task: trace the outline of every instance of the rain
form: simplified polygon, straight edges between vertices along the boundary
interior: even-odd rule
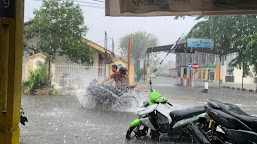
[[[224,103],[229,112],[234,112],[236,118],[244,122],[240,116],[245,116],[257,120],[257,100],[256,51],[253,47],[257,46],[256,25],[257,19],[256,15],[205,17],[197,20],[197,16],[187,16],[176,19],[172,16],[164,17],[105,17],[105,1],[99,0],[78,1],[64,0],[29,0],[25,3],[24,32],[24,46],[22,68],[22,102],[23,114],[28,120],[24,125],[20,124],[20,144],[66,144],[101,143],[120,144],[124,143],[143,144],[162,144],[171,143],[175,144],[190,143],[195,143],[199,141],[193,133],[192,126],[201,123],[201,113],[207,120],[207,115],[213,119],[209,122],[215,121],[207,111],[211,104],[210,99]],[[147,113],[140,115],[138,110],[147,110],[156,105],[155,109]],[[134,137],[128,138],[128,131],[134,127],[138,128],[131,131],[136,133]],[[177,114],[191,112],[195,114],[182,115],[176,122]],[[153,92],[158,92],[159,97],[153,100]],[[165,110],[159,112],[158,106],[165,105]],[[246,126],[257,135],[257,131],[250,126]],[[238,106],[244,114],[234,110]],[[162,114],[166,121],[158,117],[158,113]],[[138,125],[132,126],[136,120],[141,121]],[[164,132],[164,126],[168,123],[168,130]],[[126,69],[125,74],[121,72],[122,67]],[[178,129],[175,124],[182,124]],[[140,125],[148,130],[140,129]],[[202,108],[198,112],[196,107]],[[156,101],[162,98],[161,102]],[[215,130],[221,127],[216,126]]]

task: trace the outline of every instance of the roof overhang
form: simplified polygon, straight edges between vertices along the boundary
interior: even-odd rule
[[[127,16],[141,17],[154,16],[173,16],[196,15],[211,16],[220,15],[227,15],[250,14],[257,14],[257,0],[161,0],[163,1],[155,0],[106,0],[105,6],[106,16],[122,16],[126,17]]]
[[[230,49],[225,50],[227,51],[222,51],[222,50],[216,47],[212,48],[203,48],[187,47],[187,43],[183,38],[182,40],[180,40],[184,42],[178,42],[178,44],[175,44],[177,45],[173,47],[173,44],[169,45],[159,46],[147,48],[146,53],[159,52],[166,52],[170,51],[170,53],[193,53],[198,52],[203,53],[207,53],[219,55],[225,55],[231,53],[239,52],[239,49],[232,48]]]

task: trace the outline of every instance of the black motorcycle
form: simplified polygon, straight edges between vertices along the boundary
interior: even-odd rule
[[[232,144],[230,143],[237,144],[257,144],[257,117],[251,116],[246,113],[236,106],[228,103],[223,103],[218,101],[212,100],[207,100],[205,105],[205,109],[207,114],[208,115],[206,119],[199,119],[198,122],[191,125],[191,129],[193,133],[196,137],[200,143],[207,144]]]
[[[136,98],[128,93],[132,90],[134,90],[137,86],[138,85],[126,86],[121,86],[123,85],[117,86],[105,84],[98,84],[98,82],[97,80],[93,80],[93,82],[92,80],[87,88],[88,95],[92,97],[93,100],[98,107],[111,108],[115,107],[116,108],[125,108],[132,107],[132,105],[138,106],[138,102]],[[139,96],[138,92],[137,93]]]

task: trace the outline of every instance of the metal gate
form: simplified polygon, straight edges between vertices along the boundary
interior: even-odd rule
[[[54,82],[55,82],[60,86],[82,87],[86,87],[93,79],[103,80],[106,76],[106,65],[101,65],[97,66],[90,64],[84,64],[68,63],[58,62],[53,65],[54,68],[52,74],[53,72],[53,76],[52,77]]]

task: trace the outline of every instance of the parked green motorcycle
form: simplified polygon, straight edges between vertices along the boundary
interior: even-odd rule
[[[126,137],[127,140],[130,140],[135,137],[138,138],[142,137],[147,136],[148,132],[150,132],[150,137],[155,140],[181,140],[192,141],[193,139],[189,131],[189,127],[192,122],[197,121],[201,117],[206,117],[206,115],[204,107],[195,107],[179,110],[169,111],[172,106],[160,93],[155,90],[151,88],[149,94],[150,100],[143,103],[143,104],[137,112],[138,118],[131,123],[129,129],[127,130]],[[150,83],[151,86],[151,80]]]

